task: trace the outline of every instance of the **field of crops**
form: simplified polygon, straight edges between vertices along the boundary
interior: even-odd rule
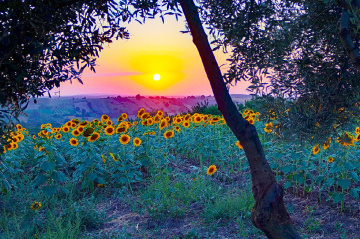
[[[138,120],[128,121],[126,113],[121,114],[115,123],[106,115],[90,122],[73,119],[60,127],[54,127],[49,123],[43,123],[37,135],[32,135],[19,124],[4,148],[0,168],[1,211],[0,228],[1,238],[112,238],[128,238],[140,236],[167,238],[166,234],[161,234],[161,228],[158,224],[152,227],[150,221],[163,222],[170,218],[189,219],[192,210],[197,212],[195,221],[201,224],[173,233],[179,237],[192,238],[204,236],[219,235],[218,228],[225,225],[230,231],[222,232],[224,236],[237,235],[241,238],[261,238],[261,233],[250,225],[249,215],[253,201],[251,194],[248,164],[242,147],[220,116],[197,114],[184,114],[169,118],[160,111],[155,115],[151,115],[143,108],[138,111]],[[259,120],[259,114],[248,109],[241,113],[249,123],[256,126],[267,158],[279,181],[290,194],[301,197],[316,193],[319,204],[334,204],[339,212],[346,211],[346,201],[359,201],[360,181],[360,132],[358,126],[351,132],[344,132],[337,137],[315,145],[297,142],[285,143],[281,140],[281,133],[274,119],[265,122]],[[147,222],[132,220],[119,231],[101,232],[106,234],[90,234],[91,230],[97,230],[110,221],[107,210],[100,210],[97,206],[108,205],[106,195],[114,196],[123,210],[147,216]],[[301,227],[302,233],[317,233],[321,228],[320,222],[308,222]],[[208,234],[203,233],[200,225],[205,225]],[[159,234],[147,234],[149,229]]]

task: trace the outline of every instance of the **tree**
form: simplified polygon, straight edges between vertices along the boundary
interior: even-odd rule
[[[295,134],[298,138],[307,140],[314,136],[314,140],[318,141],[337,133],[355,120],[359,116],[360,89],[359,72],[360,66],[359,41],[360,37],[358,27],[360,22],[356,12],[360,5],[359,1],[305,1],[297,0],[275,1],[221,1],[203,0],[201,4],[201,17],[204,23],[210,27],[215,49],[231,50],[230,70],[224,74],[224,79],[230,84],[247,80],[253,84],[249,87],[258,95],[262,93],[267,103],[264,112],[271,110],[278,116],[279,125],[286,139]],[[263,81],[264,74],[268,78],[269,83]]]
[[[95,71],[95,60],[103,44],[112,42],[111,38],[128,38],[128,34],[124,27],[120,27],[121,22],[126,21],[126,17],[117,18],[111,13],[117,10],[115,1],[93,0],[73,1],[63,0],[57,1],[39,0],[3,0],[0,6],[0,30],[1,34],[0,41],[0,104],[1,108],[0,117],[4,119],[0,122],[0,134],[3,135],[6,130],[7,124],[17,117],[27,104],[32,96],[36,102],[36,97],[41,96],[54,87],[59,87],[60,83],[69,80],[75,79],[81,82],[80,75],[86,66]],[[5,116],[9,119],[4,121]]]
[[[198,50],[213,91],[219,109],[225,119],[227,124],[243,146],[250,168],[252,183],[252,187],[255,203],[251,213],[251,217],[253,224],[264,232],[268,238],[300,238],[287,212],[283,202],[283,189],[276,181],[273,173],[267,161],[258,135],[254,126],[252,125],[241,116],[230,96],[222,77],[222,74],[211,49],[197,12],[197,8],[192,0],[179,0],[194,40],[193,41]]]

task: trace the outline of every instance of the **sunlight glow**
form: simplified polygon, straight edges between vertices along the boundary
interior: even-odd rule
[[[155,81],[159,81],[161,77],[159,74],[155,74],[153,77],[153,78]]]

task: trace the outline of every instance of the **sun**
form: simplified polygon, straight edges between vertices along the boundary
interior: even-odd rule
[[[153,77],[153,78],[155,81],[159,81],[161,77],[159,74],[155,74]]]

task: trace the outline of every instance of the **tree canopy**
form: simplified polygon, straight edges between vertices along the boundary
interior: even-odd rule
[[[128,32],[120,24],[127,19],[116,17],[117,5],[114,1],[97,0],[89,1],[54,1],[42,0],[38,1],[28,0],[24,1],[14,0],[4,0],[0,6],[1,35],[0,40],[0,104],[2,108],[1,118],[18,116],[21,111],[31,97],[36,101],[36,97],[41,96],[55,87],[59,87],[60,82],[75,79],[82,82],[80,76],[85,67],[89,67],[94,71],[95,61],[103,44],[112,42],[111,38],[129,38]],[[7,121],[3,120],[1,125],[3,131]]]
[[[209,26],[215,49],[221,48],[231,53],[230,68],[224,75],[226,82],[230,84],[246,81],[252,82],[250,88],[255,94],[264,96],[263,115],[271,118],[276,116],[283,133],[289,135],[295,133],[308,139],[314,135],[323,138],[342,129],[358,118],[359,114],[360,90],[359,71],[359,32],[358,27],[360,23],[356,11],[359,4],[353,0],[351,5],[346,1],[302,1],[298,0],[276,1],[267,0],[259,1],[221,1],[205,0],[201,2],[201,19]],[[263,80],[263,76],[267,77],[267,82]]]

